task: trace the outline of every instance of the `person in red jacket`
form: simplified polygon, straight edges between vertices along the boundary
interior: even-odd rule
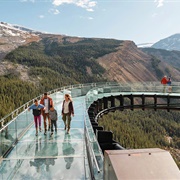
[[[164,76],[161,80],[161,84],[163,84],[163,93],[167,92],[166,91],[166,86],[168,81],[167,76]]]
[[[41,99],[40,104],[44,105],[45,106],[45,110],[42,111],[42,113],[44,121],[44,135],[46,135],[47,129],[47,125],[46,120],[48,117],[48,131],[50,131],[50,126],[51,126],[49,114],[50,106],[53,106],[53,102],[52,98],[49,97],[47,93],[44,93],[44,95]]]
[[[62,110],[62,118],[64,122],[65,128],[64,127],[65,131],[67,127],[67,132],[69,135],[71,120],[71,115],[74,116],[74,110],[72,100],[69,94],[65,94],[65,100],[63,101]]]

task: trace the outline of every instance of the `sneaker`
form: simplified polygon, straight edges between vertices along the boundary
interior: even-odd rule
[[[53,132],[52,132],[50,136],[54,135],[53,134]]]

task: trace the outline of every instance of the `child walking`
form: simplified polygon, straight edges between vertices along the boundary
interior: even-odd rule
[[[55,132],[57,132],[57,121],[58,117],[56,109],[51,105],[50,106],[49,115],[51,122],[51,137],[53,134],[54,130],[53,129],[53,125],[55,129]]]
[[[38,127],[39,125],[39,130],[41,133],[41,109],[43,109],[46,107],[43,105],[38,103],[38,99],[35,99],[34,102],[35,103],[31,105],[28,109],[29,112],[32,108],[33,112],[35,125],[36,131],[36,137],[38,134]]]

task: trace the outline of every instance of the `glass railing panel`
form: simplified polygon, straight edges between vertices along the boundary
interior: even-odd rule
[[[26,111],[26,116],[28,124],[29,125],[33,123],[34,121],[34,117],[32,113],[32,109],[29,113],[29,111]],[[42,122],[42,118],[41,116],[41,120]]]
[[[24,112],[18,115],[17,119],[16,117],[16,121],[17,135],[19,137],[21,135],[24,130],[29,124],[29,122],[27,118],[27,111]]]
[[[96,155],[96,159],[100,170],[100,172],[98,172],[96,167],[94,165],[94,173],[95,179],[99,180],[102,179],[103,179],[103,170],[104,172],[103,165],[103,160],[101,156],[100,155]]]
[[[102,160],[101,156],[95,156],[95,158],[97,162],[99,168],[99,172],[96,166],[95,162],[92,155],[90,155],[90,160],[92,164],[90,165],[92,165],[92,169],[90,170],[94,171],[92,173],[94,177],[93,179],[100,180],[104,179],[103,178],[103,158]]]
[[[87,129],[89,134],[90,141],[95,141],[96,138],[93,130],[91,127],[87,127],[89,128]]]
[[[91,147],[92,147],[95,154],[96,155],[102,155],[102,152],[97,141],[93,141],[95,142],[91,142]]]
[[[3,129],[2,128],[0,133],[1,141],[0,147],[1,151],[1,155],[3,155],[7,152],[9,148],[11,148],[13,144],[16,140],[17,139],[16,128],[16,120],[12,121],[7,127],[6,125]]]
[[[54,104],[57,104],[61,102],[64,98],[64,94],[61,92],[57,92],[56,91],[55,96],[53,99]]]
[[[50,94],[50,96],[53,100],[53,101],[55,105],[57,100],[56,97],[57,99],[56,93],[52,93],[54,94]]]

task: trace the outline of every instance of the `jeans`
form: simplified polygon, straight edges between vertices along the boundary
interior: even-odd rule
[[[53,129],[53,125],[55,127],[55,132],[56,130],[57,132],[57,120],[51,120],[51,132],[53,132],[54,130]]]

